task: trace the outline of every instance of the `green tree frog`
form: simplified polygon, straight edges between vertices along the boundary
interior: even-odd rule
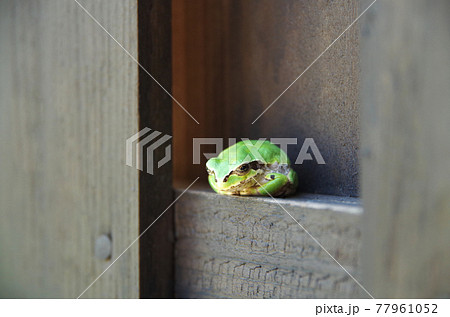
[[[206,164],[206,168],[208,173],[208,181],[213,190],[220,194],[233,195],[244,195],[285,196],[295,192],[298,184],[298,178],[296,173],[290,166],[290,161],[286,153],[273,143],[265,140],[243,140],[231,146],[220,153],[217,157],[209,159]]]

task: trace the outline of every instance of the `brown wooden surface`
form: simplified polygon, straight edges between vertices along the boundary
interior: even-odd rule
[[[361,289],[301,228],[283,209],[270,198],[225,196],[216,194],[209,188],[198,187],[184,194],[176,204],[176,296],[184,298],[341,298],[368,297]],[[276,199],[280,204],[294,217],[349,271],[359,280],[359,260],[361,208],[357,199],[315,195],[302,195],[288,199]]]
[[[337,1],[255,0],[249,1],[227,0],[210,1],[206,0],[173,0],[173,89],[175,97],[201,122],[199,126],[174,104],[174,177],[179,180],[191,180],[200,175],[205,182],[204,159],[201,165],[192,165],[192,137],[251,137],[292,137],[300,139],[298,146],[290,146],[289,154],[294,161],[306,136],[314,138],[327,164],[319,165],[310,161],[295,167],[300,177],[300,190],[304,192],[339,195],[358,195],[359,104],[358,99],[359,69],[359,34],[358,23],[348,30],[319,61],[306,72],[277,103],[252,126],[253,120],[342,32],[358,15],[359,6],[356,0]],[[212,148],[204,147],[203,151],[208,152]]]
[[[409,297],[422,298],[450,296],[450,160],[450,109],[449,105],[450,95],[450,2],[445,0],[429,2],[417,0],[399,0],[395,1],[378,1],[362,23],[362,63],[364,76],[362,102],[363,107],[362,120],[362,194],[365,212],[364,227],[364,274],[366,287],[377,297]]]
[[[104,233],[112,236],[112,259],[118,256],[138,235],[139,184],[137,170],[125,165],[125,139],[138,131],[138,67],[74,1],[37,1],[0,1],[0,174],[0,297],[76,297],[113,261],[96,258],[94,252],[95,240]],[[132,55],[137,56],[137,1],[80,1]],[[139,297],[139,249],[137,244],[130,248],[82,297]]]
[[[139,242],[140,280],[140,298],[164,298],[173,297],[173,223],[174,219],[173,208],[171,208],[142,236]],[[149,1],[138,1],[139,49],[139,61],[143,67],[153,75],[163,87],[170,91],[171,85],[171,10],[170,1],[162,0],[153,0]],[[172,164],[169,162],[160,168],[155,168],[154,175],[140,172],[139,183],[139,232],[144,231],[170,204],[173,200],[172,179]],[[140,129],[147,127],[172,136],[172,100],[150,77],[149,75],[140,69],[139,74],[139,125]],[[154,151],[155,161],[165,157],[165,144]]]

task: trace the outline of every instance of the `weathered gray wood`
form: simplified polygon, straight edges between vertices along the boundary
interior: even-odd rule
[[[94,254],[95,240],[103,234],[110,234],[112,239],[112,259],[118,256],[138,235],[139,184],[138,171],[125,165],[125,139],[138,131],[138,67],[74,1],[0,1],[0,174],[0,297],[76,297],[113,261],[98,259]],[[137,0],[80,1],[132,55],[137,56]],[[131,248],[82,297],[139,297],[139,249],[137,244]]]
[[[199,176],[206,182],[203,160],[201,165],[193,165],[186,158],[192,157],[192,137],[243,137],[256,138],[287,137],[299,139],[299,145],[289,145],[289,154],[295,161],[305,137],[313,137],[327,164],[319,165],[311,161],[294,167],[300,175],[300,190],[304,192],[337,195],[358,196],[359,104],[359,33],[358,22],[350,29],[252,126],[254,119],[314,61],[357,17],[361,9],[357,0],[334,1],[316,0],[303,1],[293,0],[214,0],[174,0],[173,38],[174,52],[174,94],[201,123],[197,124],[175,105],[174,110],[174,177],[181,180],[189,180]],[[207,153],[212,148],[205,148]]]
[[[222,297],[231,298],[318,298],[367,297],[363,291],[300,227],[284,210],[270,198],[224,196],[213,193],[211,189],[198,188],[184,194],[176,204],[176,296],[194,298]],[[304,195],[294,198],[276,200],[295,218],[345,267],[358,278],[360,237],[359,222],[361,210],[357,199],[312,195]]]
[[[414,0],[397,0],[393,1],[378,1],[362,24],[362,63],[364,76],[362,102],[363,107],[362,120],[362,194],[365,212],[364,227],[364,276],[367,288],[376,297],[450,297],[450,105],[450,2],[445,0],[428,1]]]

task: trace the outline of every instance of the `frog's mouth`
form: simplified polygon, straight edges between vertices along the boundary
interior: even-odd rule
[[[264,184],[268,181],[265,177],[266,173],[267,173],[266,169],[257,169],[259,170],[255,170],[256,174],[234,185],[228,187],[220,188],[221,191],[224,192],[238,195],[241,191],[252,188],[257,188]]]
[[[219,188],[220,192],[225,193],[223,194],[239,195],[239,193],[247,189],[259,187],[262,182],[265,182],[263,175],[257,182],[255,177],[260,175],[256,175],[254,176],[249,178],[240,182],[240,183],[224,188]]]
[[[258,187],[267,181],[265,180],[264,176],[264,172],[262,170],[259,174],[257,170],[257,174],[244,180],[239,183],[235,185],[230,187],[229,190],[241,190],[253,187]]]
[[[227,187],[219,187],[219,190],[223,193],[228,194],[237,195],[241,192],[251,188],[258,188],[260,187],[269,181],[265,176],[270,173],[281,173],[287,175],[289,172],[290,168],[288,164],[278,164],[278,163],[267,165],[260,162],[255,161],[248,164],[251,164],[251,168],[255,171],[255,175],[252,176],[234,185]],[[232,172],[226,177],[230,177],[229,176],[234,173]]]
[[[243,173],[236,170],[231,171],[226,177],[225,175],[223,182],[219,185],[220,189],[224,191],[232,191],[236,189],[237,188],[244,188],[253,187],[255,183],[256,184],[257,184],[255,178],[259,179],[259,175],[264,173],[266,165],[262,162],[258,161],[253,161],[248,163],[248,168],[255,173],[254,175],[234,185],[228,186],[226,186],[226,183],[228,180],[230,176],[235,175],[241,176],[246,174],[244,174]],[[220,186],[221,185],[225,185],[225,186]]]

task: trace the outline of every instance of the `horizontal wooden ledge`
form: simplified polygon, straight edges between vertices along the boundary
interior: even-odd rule
[[[360,228],[360,221],[362,210],[359,199],[355,198],[320,195],[302,194],[287,198],[251,197],[218,195],[204,185],[197,185],[184,193],[175,204],[176,297],[278,298],[323,298],[360,297],[364,296],[359,287],[325,251],[306,232],[304,228],[342,265],[355,276],[359,276]],[[187,186],[176,186],[176,196],[180,195]],[[281,204],[303,227],[299,226],[280,206]]]
[[[308,209],[323,210],[348,213],[358,215],[362,214],[363,210],[360,199],[353,197],[336,196],[328,195],[301,193],[292,196],[281,198],[274,198],[263,196],[238,196],[220,195],[216,193],[206,184],[194,184],[188,191],[199,198],[212,198],[219,201],[221,200],[225,201],[232,199],[242,200],[243,203],[248,204],[279,204],[285,207],[306,208]],[[190,184],[182,182],[177,182],[174,187],[175,188],[176,196],[179,196]]]

